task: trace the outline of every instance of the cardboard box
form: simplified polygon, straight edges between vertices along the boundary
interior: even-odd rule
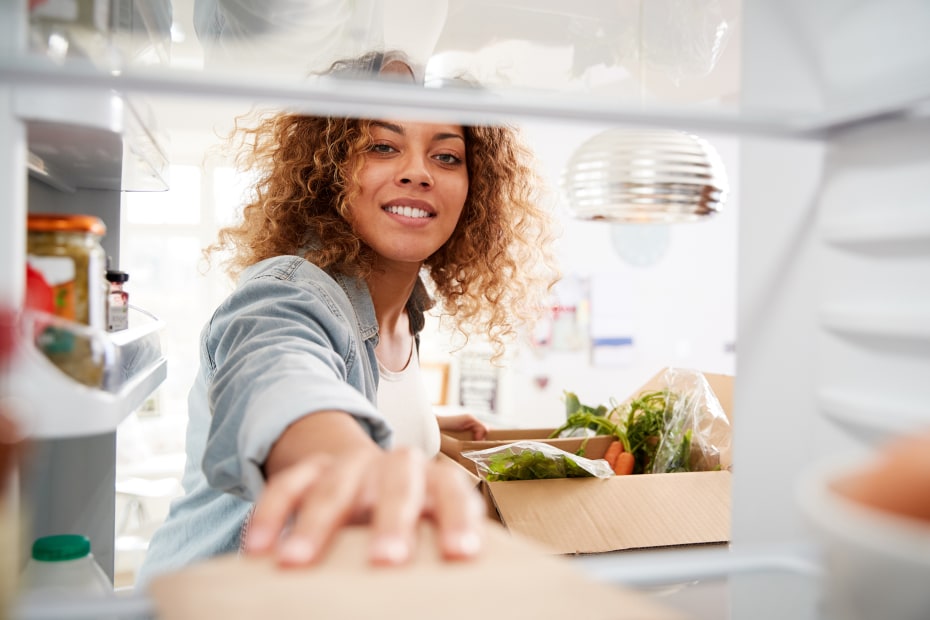
[[[603,479],[596,478],[494,482],[482,481],[482,489],[489,504],[489,511],[511,531],[541,543],[555,553],[564,554],[596,553],[643,548],[728,542],[730,537],[731,507],[731,473],[726,470],[716,471],[620,476]],[[728,418],[732,421],[733,377],[703,373]],[[664,369],[630,396],[635,396],[644,391],[665,387]],[[599,458],[607,447],[589,443],[588,458]],[[732,459],[728,452],[721,455],[721,464],[726,468]]]

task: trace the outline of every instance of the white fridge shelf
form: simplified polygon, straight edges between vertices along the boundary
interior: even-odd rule
[[[119,71],[103,71],[87,63],[69,61],[57,64],[32,54],[0,59],[0,79],[20,88],[52,88],[59,94],[91,90],[147,95],[194,98],[199,102],[221,100],[288,108],[308,113],[346,115],[396,114],[427,119],[456,119],[468,123],[489,123],[511,121],[514,117],[557,121],[607,123],[680,128],[689,131],[708,131],[739,135],[817,138],[836,128],[868,122],[915,108],[930,95],[930,86],[920,83],[878,94],[870,88],[861,98],[850,97],[846,104],[827,109],[812,108],[804,110],[757,107],[710,107],[657,102],[646,107],[635,101],[622,103],[593,94],[508,88],[490,90],[455,88],[411,88],[407,85],[363,80],[326,80],[297,82],[274,75],[178,70],[161,67],[128,67]]]
[[[43,313],[24,313],[22,323],[23,339],[11,372],[10,394],[16,401],[16,409],[21,418],[21,428],[27,437],[48,439],[93,435],[112,431],[153,393],[167,376],[167,363],[159,340],[164,322],[143,310],[130,306],[130,329],[111,333],[68,322]]]

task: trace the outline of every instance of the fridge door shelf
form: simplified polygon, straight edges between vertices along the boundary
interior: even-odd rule
[[[917,432],[926,426],[928,421],[924,403],[916,401],[910,402],[903,400],[894,401],[860,390],[855,392],[834,387],[823,387],[817,394],[817,404],[823,416],[856,438],[871,446],[877,447],[894,438]]]
[[[930,342],[930,323],[927,319],[930,314],[930,306],[913,304],[908,307],[874,303],[850,303],[832,304],[824,307],[821,311],[821,324],[828,330],[853,337],[874,337],[891,340]]]
[[[835,216],[825,221],[822,234],[825,242],[833,246],[863,251],[872,248],[898,254],[911,248],[915,252],[925,252],[930,235],[930,215],[920,211],[920,207],[915,205],[912,209],[896,205],[894,213],[888,213],[889,209],[878,215]]]
[[[159,338],[165,322],[139,308],[130,305],[130,328],[117,332],[108,332],[63,320],[46,313],[27,311],[22,316],[22,344],[12,369],[9,389],[25,435],[34,438],[60,438],[91,435],[114,431],[119,424],[154,392],[167,376],[167,363]]]
[[[50,85],[36,84],[15,92],[15,114],[26,124],[29,153],[28,168],[32,177],[62,191],[86,189],[137,191],[162,191],[167,189],[168,158],[165,154],[167,137],[154,127],[154,118],[142,100],[132,100],[113,91],[83,89],[64,94]]]
[[[33,595],[21,595],[10,611],[10,617],[14,620],[95,620],[101,618],[118,618],[122,620],[151,620],[157,617],[157,609],[149,598],[137,592],[121,593],[117,592],[114,596],[97,598],[71,596],[45,597]]]

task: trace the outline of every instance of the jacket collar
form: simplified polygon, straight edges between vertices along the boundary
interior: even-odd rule
[[[359,327],[362,338],[367,340],[378,336],[378,327],[372,299],[367,284],[364,280],[339,273],[329,273],[345,292],[357,314]],[[411,295],[406,304],[411,331],[419,341],[419,334],[425,326],[425,311],[431,307],[432,303],[422,278],[418,277]]]

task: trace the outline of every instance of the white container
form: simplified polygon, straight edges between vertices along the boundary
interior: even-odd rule
[[[29,597],[45,598],[58,597],[76,598],[92,597],[101,598],[113,596],[113,587],[108,577],[93,557],[89,539],[81,535],[56,535],[39,538],[33,544],[31,557],[26,566],[22,575],[22,585],[25,595]]]
[[[861,461],[824,461],[806,473],[799,487],[800,508],[822,552],[823,574],[821,586],[823,618],[827,620],[927,620],[930,616],[930,523],[872,508],[849,498],[837,490],[836,483],[861,468]],[[927,492],[915,487],[914,493]]]

